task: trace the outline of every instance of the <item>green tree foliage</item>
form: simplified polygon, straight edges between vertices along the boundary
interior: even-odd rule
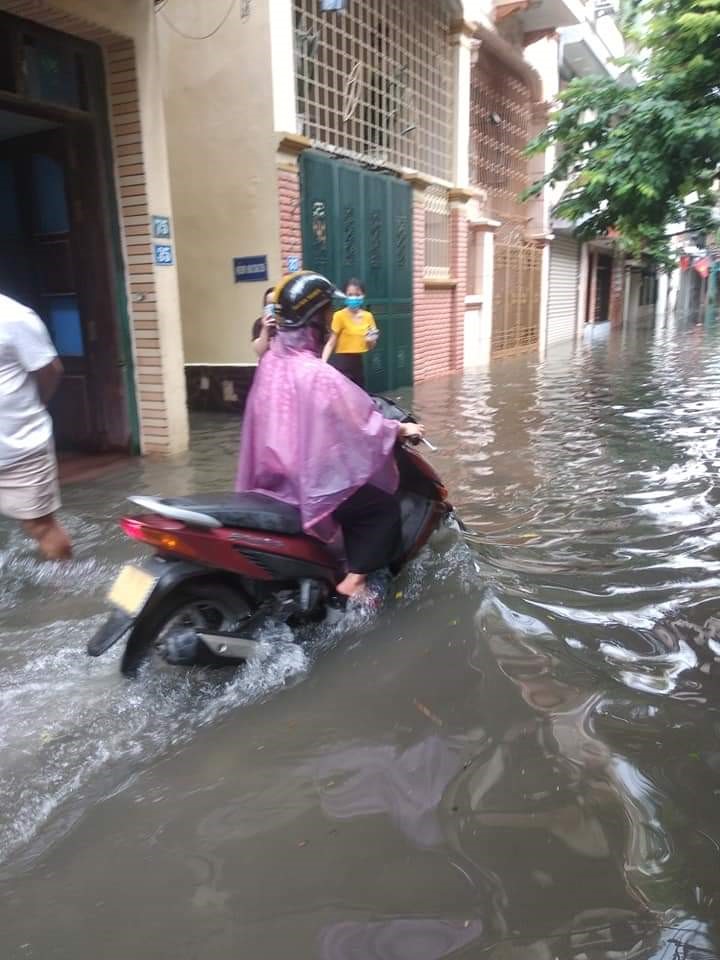
[[[568,187],[555,210],[556,215],[579,224],[578,235],[584,238],[602,236],[617,230],[627,251],[664,260],[667,254],[665,226],[689,218],[694,229],[705,230],[710,226],[715,198],[711,191],[720,159],[720,0],[635,0],[632,6],[631,38],[635,48],[644,52],[626,63],[637,70],[638,83],[595,77],[574,79],[561,94],[559,108],[551,114],[549,126],[530,144],[529,152],[538,153],[553,145],[560,147],[553,169],[529,190],[527,196],[538,194],[546,185],[568,181]],[[683,197],[696,190],[700,201],[686,211]]]

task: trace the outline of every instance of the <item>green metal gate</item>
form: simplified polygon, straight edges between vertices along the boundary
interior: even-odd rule
[[[305,151],[301,157],[303,263],[305,268],[320,271],[340,286],[350,277],[359,277],[367,284],[367,302],[376,319],[380,334],[378,345],[366,358],[367,387],[370,391],[380,392],[411,384],[413,379],[412,304],[412,241],[411,190],[408,184],[391,176],[373,172],[315,151]]]

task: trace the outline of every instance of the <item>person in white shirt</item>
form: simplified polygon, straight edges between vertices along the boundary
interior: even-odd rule
[[[70,537],[55,517],[61,505],[52,421],[46,406],[57,388],[62,374],[62,366],[44,324],[36,313],[11,298],[0,294],[0,514],[20,521],[25,532],[36,541],[43,556],[50,560],[69,559],[73,552]]]

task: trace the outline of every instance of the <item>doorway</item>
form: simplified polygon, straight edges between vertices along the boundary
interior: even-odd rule
[[[525,241],[517,236],[512,236],[506,241],[496,241],[494,248],[493,293],[493,314],[490,356],[494,359],[516,355],[531,350],[537,349],[539,338],[543,251],[539,245]]]
[[[595,324],[605,323],[609,320],[610,308],[611,283],[613,260],[610,255],[593,251],[590,256],[589,273],[591,281],[588,285],[586,309],[586,323]]]
[[[134,395],[130,375],[127,318],[121,292],[124,288],[114,192],[103,61],[99,46],[6,14],[0,14],[0,291],[31,307],[44,321],[64,366],[64,375],[50,408],[59,450],[88,452],[129,451],[136,446]]]
[[[118,382],[117,344],[110,325],[113,314],[104,241],[96,221],[103,206],[97,202],[97,171],[91,164],[93,132],[89,124],[74,125],[0,109],[0,193],[3,216],[0,220],[0,290],[33,308],[45,323],[64,366],[64,376],[51,406],[58,449],[94,451],[129,447],[130,440],[122,382]]]
[[[355,164],[338,160],[315,151],[305,151],[301,158],[303,260],[306,267],[321,272],[339,285],[353,277],[361,278],[366,285],[368,307],[375,316],[380,333],[377,347],[366,355],[366,384],[371,392],[381,392],[413,384],[412,289],[412,249],[411,188],[407,183],[387,174],[368,171]]]

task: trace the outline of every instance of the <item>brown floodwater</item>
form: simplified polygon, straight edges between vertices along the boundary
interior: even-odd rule
[[[77,560],[63,569],[39,564],[14,528],[0,524],[0,957],[4,960],[223,960],[235,957],[341,960],[440,960],[445,957],[496,960],[706,960],[720,956],[720,612],[720,336],[712,327],[672,325],[596,330],[576,349],[556,348],[543,363],[529,357],[416,387],[411,400],[440,450],[433,456],[469,529],[468,539],[428,551],[398,580],[386,609],[374,618],[318,630],[298,646],[282,631],[266,639],[264,659],[224,681],[186,672],[127,681],[118,672],[118,654],[88,661],[83,647],[104,614],[104,593],[121,564],[139,553],[115,524],[127,492],[187,493],[231,486],[239,426],[231,418],[204,416],[195,421],[192,453],[168,463],[141,462],[108,479],[66,489],[66,517],[77,544]]]

